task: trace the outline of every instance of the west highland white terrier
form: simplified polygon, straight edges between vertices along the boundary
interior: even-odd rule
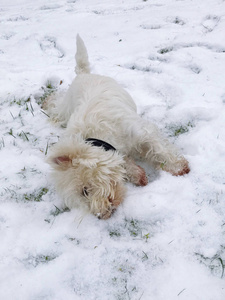
[[[138,115],[136,106],[130,95],[114,80],[109,77],[91,74],[87,51],[83,41],[78,34],[77,39],[76,66],[75,71],[77,75],[70,86],[65,96],[53,95],[49,97],[44,106],[53,120],[66,127],[62,137],[52,148],[48,160],[53,169],[53,176],[58,193],[64,199],[66,206],[70,209],[81,205],[86,207],[92,213],[102,219],[107,219],[124,199],[126,193],[125,182],[129,181],[138,186],[145,186],[148,182],[144,169],[135,163],[135,159],[146,161],[157,169],[161,169],[177,176],[187,174],[190,170],[187,160],[179,154],[178,150],[163,137],[157,127],[142,118]]]

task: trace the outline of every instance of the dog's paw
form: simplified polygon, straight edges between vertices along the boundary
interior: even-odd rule
[[[134,160],[130,158],[126,158],[125,160],[126,164],[125,166],[127,178],[130,182],[138,186],[146,186],[148,183],[148,178],[147,178],[145,170],[134,162]]]
[[[182,176],[189,173],[190,172],[190,168],[188,163],[189,162],[185,160],[182,164],[182,166],[172,175],[177,176]]]
[[[148,183],[148,179],[146,175],[146,173],[144,169],[138,165],[137,166],[137,171],[136,182],[132,182],[136,185],[139,186],[146,186]]]
[[[182,176],[189,173],[190,171],[189,163],[188,162],[185,158],[181,158],[181,159],[176,162],[176,163],[172,165],[162,164],[161,168],[165,171],[170,173],[174,176]]]

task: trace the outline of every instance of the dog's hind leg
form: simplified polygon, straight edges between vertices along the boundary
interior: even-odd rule
[[[65,96],[65,92],[61,91],[57,91],[52,93],[45,99],[45,100],[42,105],[42,109],[43,109],[46,111],[50,118],[52,122],[57,123],[62,126],[65,126],[66,124],[64,116],[61,115],[61,110],[60,108],[63,104]]]
[[[166,139],[162,136],[159,130],[155,125],[140,118],[135,124],[138,125],[133,129],[133,133],[134,139],[133,156],[137,156],[142,159],[152,164],[157,169],[161,169],[165,171],[169,172],[173,175],[177,176],[186,174],[190,171],[189,167],[188,162],[179,152],[174,145],[173,145]]]

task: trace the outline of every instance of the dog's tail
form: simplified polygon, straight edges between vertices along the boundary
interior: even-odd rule
[[[76,42],[77,47],[77,51],[75,56],[76,62],[75,72],[78,76],[78,74],[86,73],[90,73],[90,66],[88,58],[87,50],[83,41],[79,35],[77,35]]]

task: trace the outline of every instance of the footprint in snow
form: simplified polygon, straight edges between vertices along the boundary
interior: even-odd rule
[[[181,49],[190,48],[203,48],[214,52],[223,53],[225,52],[225,48],[222,46],[221,46],[210,44],[198,42],[194,42],[192,43],[182,43],[174,44],[173,46],[169,46],[164,48],[162,48],[159,50],[158,51],[159,54],[165,54],[169,53],[173,51],[177,51]]]
[[[191,64],[189,67],[189,68],[193,73],[198,74],[202,71],[202,68],[196,64]]]
[[[156,30],[161,28],[161,25],[157,24],[153,24],[151,25],[147,24],[143,24],[139,26],[142,27],[140,28],[147,30]]]
[[[223,103],[225,104],[225,92],[221,97]]]
[[[144,65],[141,63],[135,63],[131,64],[127,64],[123,66],[127,69],[139,71],[144,72],[156,73],[158,74],[162,73],[162,70],[157,66],[153,66],[149,64],[146,65],[145,63]]]
[[[0,35],[0,39],[7,40],[11,39],[14,35],[15,37],[15,33],[11,32],[13,33],[6,33],[1,36]]]
[[[159,55],[152,55],[148,57],[149,60],[155,62],[161,63],[161,62],[165,63],[169,61],[168,58],[157,56]]]
[[[48,4],[50,5],[45,5],[40,7],[40,10],[54,10],[62,7],[62,5],[52,4]]]
[[[57,45],[56,40],[54,37],[46,37],[42,42],[41,40],[40,46],[43,52],[50,56],[54,56],[60,58],[64,57],[64,54],[61,48]]]
[[[217,16],[213,15],[207,15],[209,16],[205,17],[201,25],[203,26],[206,33],[211,32],[213,31],[218,24],[220,20],[221,19]]]
[[[173,23],[177,25],[184,25],[185,23],[182,19],[177,16],[175,17],[171,17],[173,18],[169,17],[168,16],[167,21]]]
[[[8,22],[13,22],[26,21],[30,19],[24,16],[20,16],[22,15],[18,16],[17,16],[7,19]]]

